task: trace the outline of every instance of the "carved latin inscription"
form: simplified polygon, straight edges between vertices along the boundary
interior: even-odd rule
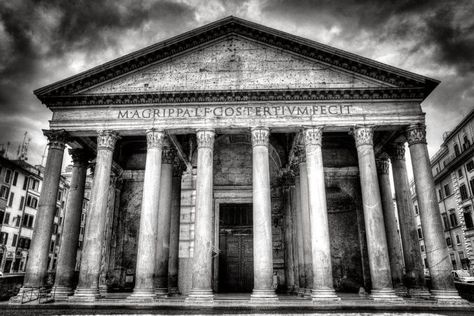
[[[295,106],[287,105],[265,106],[238,106],[234,107],[216,106],[182,107],[161,107],[157,108],[153,107],[137,110],[130,109],[118,110],[116,119],[146,119],[169,118],[202,118],[225,117],[274,117],[297,116],[328,116],[351,115],[352,104],[339,104],[337,105],[301,105]]]

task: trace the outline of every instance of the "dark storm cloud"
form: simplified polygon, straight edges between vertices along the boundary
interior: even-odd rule
[[[434,58],[441,63],[453,66],[461,70],[474,71],[474,60],[472,56],[474,48],[474,2],[467,0],[407,0],[391,1],[369,0],[340,0],[336,1],[328,0],[280,0],[266,2],[262,10],[263,14],[277,15],[289,20],[319,22],[338,25],[342,27],[341,37],[347,38],[366,30],[381,42],[402,39],[415,39],[418,43],[414,50],[420,47],[433,47],[435,54]]]
[[[21,139],[24,131],[34,129],[38,137],[41,128],[46,128],[51,112],[41,105],[32,92],[35,89],[71,75],[71,65],[75,60],[68,60],[68,54],[81,53],[96,62],[104,62],[103,51],[116,48],[117,52],[112,58],[121,56],[124,43],[133,44],[135,39],[124,36],[125,32],[133,30],[147,35],[140,36],[141,44],[136,49],[153,43],[158,33],[160,39],[181,32],[194,22],[194,10],[187,5],[168,1],[116,1],[112,0],[100,1],[90,1],[78,0],[72,1],[50,0],[38,1],[30,0],[16,1],[0,1],[0,126],[1,130],[0,143],[15,142]],[[94,66],[85,64],[86,69]],[[45,141],[39,135],[41,143]],[[143,43],[143,38],[150,40]]]

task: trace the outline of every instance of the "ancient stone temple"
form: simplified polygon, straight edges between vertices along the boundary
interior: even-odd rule
[[[437,81],[302,38],[233,17],[229,17],[143,49],[35,91],[36,95],[53,113],[48,132],[49,150],[40,208],[23,290],[43,286],[58,182],[65,145],[69,145],[74,165],[70,196],[55,281],[56,300],[94,301],[107,291],[129,291],[129,301],[152,301],[180,293],[185,303],[212,302],[217,293],[250,293],[250,303],[277,301],[280,293],[298,294],[314,301],[339,301],[340,293],[366,290],[374,300],[400,301],[402,296],[429,297],[440,302],[461,302],[450,275],[451,265],[442,231],[425,137],[425,118],[420,104],[437,85]],[[431,289],[426,286],[411,201],[405,161],[405,142],[411,155],[431,281]],[[77,284],[73,281],[84,181],[90,165],[94,178]],[[397,202],[394,208],[389,178],[391,162]]]

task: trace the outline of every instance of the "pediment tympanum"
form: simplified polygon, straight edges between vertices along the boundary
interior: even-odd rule
[[[348,71],[343,71],[326,64],[306,59],[300,56],[259,43],[248,39],[236,36],[231,36],[210,45],[147,67],[113,80],[106,83],[81,92],[85,94],[97,94],[176,91],[231,90],[264,89],[286,89],[353,88],[390,87],[389,84],[367,79]]]

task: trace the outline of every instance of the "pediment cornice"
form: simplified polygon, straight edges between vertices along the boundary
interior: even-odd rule
[[[315,42],[234,17],[229,17],[199,28],[117,59],[72,77],[39,89],[34,92],[41,100],[49,106],[54,104],[58,99],[78,100],[79,104],[88,104],[102,98],[111,99],[126,100],[126,96],[111,95],[103,96],[73,96],[74,94],[149,65],[193,49],[227,36],[233,35],[242,36],[316,61],[325,63],[337,68],[396,86],[401,89],[396,95],[405,95],[406,91],[416,89],[418,94],[422,92],[422,100],[430,93],[439,82],[435,80],[415,74],[365,58]],[[309,93],[312,98],[329,98],[333,95],[337,97],[347,95],[357,97],[367,95],[367,92],[341,90],[337,91],[320,90]],[[241,96],[260,96],[260,92],[220,92],[205,92],[216,96],[223,94],[227,98],[235,98]],[[129,98],[169,98],[173,93],[142,94],[140,97],[127,94]],[[203,92],[176,93],[183,99],[190,94],[198,98]],[[276,92],[266,91],[264,95],[271,96]],[[308,94],[300,90],[299,94]],[[289,92],[284,92],[285,96]]]
[[[47,104],[52,107],[61,106],[101,105],[112,104],[132,104],[199,103],[245,102],[299,101],[338,100],[367,100],[371,99],[392,100],[403,99],[422,100],[424,96],[424,88],[372,88],[370,89],[321,89],[303,90],[299,89],[291,90],[252,90],[230,91],[193,91],[179,92],[145,93],[107,94],[51,96],[46,96]]]

